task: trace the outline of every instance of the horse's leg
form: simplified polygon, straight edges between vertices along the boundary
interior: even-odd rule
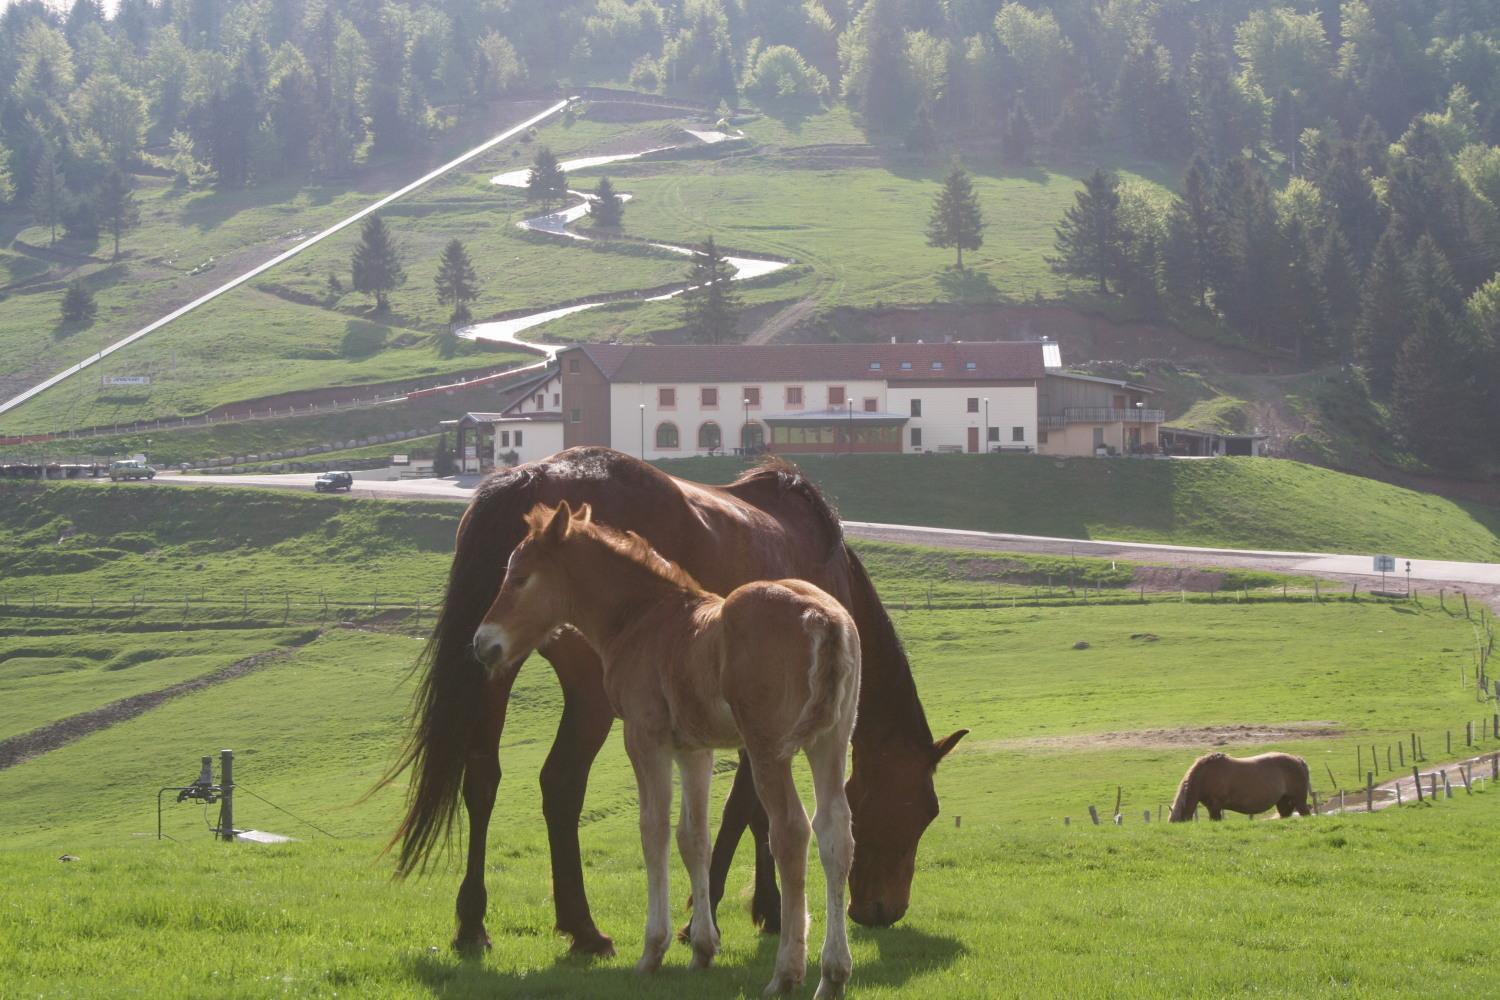
[[[640,834],[648,884],[648,905],[642,957],[635,967],[638,972],[653,972],[659,967],[670,943],[669,885],[670,811],[672,788],[672,753],[669,746],[654,732],[643,732],[627,723],[625,729],[625,743],[637,780],[640,811]]]
[[[717,909],[725,893],[727,877],[740,841],[747,827],[751,832],[755,855],[755,878],[751,920],[766,934],[780,934],[780,895],[776,880],[774,862],[769,846],[767,816],[755,792],[752,767],[747,753],[741,748],[738,768],[721,817],[721,825],[714,842],[710,871],[711,915],[717,928]],[[679,930],[679,940],[686,942],[690,939],[690,924]]]
[[[490,675],[487,686],[487,709],[473,735],[466,758],[462,792],[469,821],[469,834],[465,875],[461,883],[456,902],[457,929],[453,943],[454,949],[467,954],[473,954],[490,948],[490,939],[483,924],[488,902],[484,880],[484,867],[488,827],[501,775],[498,746],[505,721],[509,696],[517,671],[504,675]]]
[[[541,650],[553,666],[563,690],[564,706],[554,743],[541,771],[540,785],[550,848],[556,929],[573,937],[572,952],[608,955],[615,953],[611,939],[599,931],[593,921],[584,886],[579,843],[579,824],[590,768],[612,725],[613,713],[602,685],[602,669],[598,658],[576,633],[567,633]]]
[[[845,908],[845,893],[853,855],[852,817],[845,790],[845,763],[848,746],[848,734],[829,731],[820,735],[806,750],[814,782],[816,809],[812,824],[816,835],[826,883],[826,915],[825,938],[820,961],[821,974],[815,1000],[828,1000],[841,996],[852,971],[852,957],[848,944]]]
[[[1287,818],[1293,814],[1293,806],[1289,796],[1278,800],[1275,806],[1280,818]]]
[[[789,760],[778,761],[769,755],[755,754],[755,748],[750,748],[755,757],[753,772],[757,792],[769,818],[771,850],[775,858],[782,889],[781,931],[775,970],[765,992],[768,996],[795,990],[805,978],[807,922],[805,891],[807,849],[811,828],[797,793]]]
[[[689,875],[694,900],[710,897],[709,878],[710,841],[708,822],[708,802],[713,764],[712,750],[681,750],[676,755],[681,778],[681,800],[677,839],[678,849]],[[718,948],[718,937],[714,924],[711,907],[695,907],[690,925],[690,937],[693,947],[693,968],[708,968]]]
[[[1205,804],[1211,821],[1220,821],[1223,817],[1222,809],[1214,806]]]

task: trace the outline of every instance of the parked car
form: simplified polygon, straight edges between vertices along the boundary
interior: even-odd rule
[[[154,478],[156,471],[151,465],[135,460],[123,460],[112,463],[109,470],[110,480],[115,481],[149,479]]]
[[[352,473],[345,471],[333,471],[320,474],[315,481],[314,487],[317,492],[331,492],[339,490],[352,490],[353,478]]]

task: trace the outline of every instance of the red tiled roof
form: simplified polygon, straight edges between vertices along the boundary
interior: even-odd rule
[[[678,346],[585,344],[575,348],[585,354],[610,382],[688,382],[785,381],[840,379],[905,380],[1010,380],[1041,379],[1046,373],[1041,342],[965,342],[949,343]]]

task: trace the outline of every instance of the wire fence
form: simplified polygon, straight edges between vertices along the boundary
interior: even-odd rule
[[[344,622],[371,623],[419,633],[431,628],[441,599],[434,595],[293,591],[228,594],[172,594],[160,591],[107,592],[83,594],[0,588],[0,633],[31,632],[82,623],[118,629],[284,627]]]

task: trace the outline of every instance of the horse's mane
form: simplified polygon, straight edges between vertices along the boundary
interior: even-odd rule
[[[592,521],[571,518],[568,531],[569,535],[580,534],[598,541],[619,555],[637,564],[659,578],[675,586],[696,593],[705,593],[706,589],[678,564],[665,558],[641,536],[633,531],[623,532]],[[540,536],[557,509],[539,503],[524,516],[529,538]]]
[[[836,508],[816,485],[793,463],[775,455],[767,455],[753,468],[746,471],[728,485],[727,489],[767,485],[774,486],[778,492],[795,494],[808,503],[822,524],[830,526],[833,533],[830,543],[837,544],[842,542],[841,523]]]

